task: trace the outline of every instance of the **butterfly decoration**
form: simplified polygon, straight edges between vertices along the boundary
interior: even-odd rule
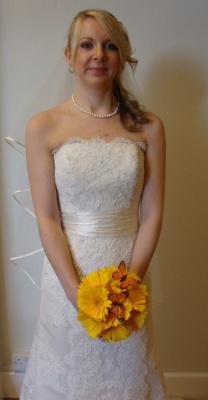
[[[111,307],[109,309],[109,313],[114,314],[118,319],[121,324],[124,322],[124,308],[121,303],[121,305],[115,305],[112,303]]]
[[[115,315],[118,319],[120,323],[123,323],[124,321],[124,311],[123,302],[128,296],[128,291],[124,291],[126,292],[118,293],[113,293],[109,294],[108,298],[112,301],[112,304],[109,310],[110,313]]]
[[[139,281],[134,277],[128,276],[128,272],[124,261],[121,261],[116,271],[113,272],[112,277],[115,281],[116,280],[120,281],[120,285],[119,285],[122,290],[120,293],[110,293],[108,297],[112,302],[112,304],[110,308],[109,307],[109,312],[115,315],[118,319],[120,323],[124,323],[124,308],[123,303],[128,296],[129,294],[128,289],[132,288]]]
[[[113,279],[119,280],[122,281],[126,279],[127,277],[127,269],[124,261],[121,261],[118,267],[117,271],[115,271],[112,275]]]
[[[123,301],[127,298],[129,293],[127,292],[129,291],[125,291],[121,293],[113,293],[109,294],[108,298],[112,301],[112,304],[117,306],[121,306]]]
[[[133,277],[127,277],[127,269],[124,261],[121,261],[118,267],[118,270],[113,273],[112,276],[113,279],[120,280],[121,284],[120,283],[120,288],[126,290],[130,289],[132,287],[137,283],[138,283],[138,279],[137,279]]]

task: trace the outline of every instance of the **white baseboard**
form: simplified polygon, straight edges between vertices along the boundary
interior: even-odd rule
[[[171,396],[179,396],[185,399],[190,400],[208,400],[208,373],[164,373],[168,394]],[[2,379],[3,393],[4,397],[19,397],[24,377],[24,373],[10,372],[2,372]]]

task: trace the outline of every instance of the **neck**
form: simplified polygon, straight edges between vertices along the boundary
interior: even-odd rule
[[[72,98],[72,100],[75,107],[81,112],[95,118],[108,118],[112,117],[116,114],[117,114],[119,106],[119,102],[116,103],[118,104],[114,108],[113,112],[107,114],[95,113],[81,107],[79,105],[76,101],[73,93]]]
[[[108,91],[106,90],[105,92],[100,90],[92,89],[94,90],[83,89],[85,90],[78,89],[74,94],[76,101],[79,105],[82,108],[90,112],[97,114],[107,114],[112,112],[112,111],[115,107],[117,103],[117,102],[113,95],[112,90]]]

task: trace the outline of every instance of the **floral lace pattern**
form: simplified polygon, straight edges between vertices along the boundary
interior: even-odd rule
[[[62,212],[73,211],[102,211],[128,208],[132,205],[137,204],[140,197],[143,184],[144,167],[143,162],[143,155],[144,143],[133,143],[124,138],[118,139],[108,142],[100,138],[94,138],[88,141],[81,138],[72,138],[54,152],[54,157],[56,176],[56,182],[59,195],[60,206]]]
[[[162,379],[156,361],[153,345],[151,330],[151,315],[147,318],[145,326],[138,332],[131,335],[126,341],[116,342],[105,342],[88,337],[84,329],[76,319],[76,311],[67,299],[63,289],[46,256],[43,263],[42,284],[42,292],[38,327],[20,399],[25,400],[161,400],[167,399],[163,386]],[[144,152],[147,146],[143,143],[135,143],[123,138],[108,142],[98,138],[88,141],[81,138],[72,138],[54,152],[55,176],[61,211],[105,211],[133,207],[138,208],[143,185],[144,173]],[[111,238],[90,237],[68,234],[66,229],[66,234],[75,266],[80,274],[84,274],[107,265],[117,264],[123,259],[127,266],[130,262],[136,234]]]

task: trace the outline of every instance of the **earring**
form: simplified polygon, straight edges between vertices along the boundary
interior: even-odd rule
[[[75,72],[71,64],[70,63],[68,69],[70,73],[74,73]]]

